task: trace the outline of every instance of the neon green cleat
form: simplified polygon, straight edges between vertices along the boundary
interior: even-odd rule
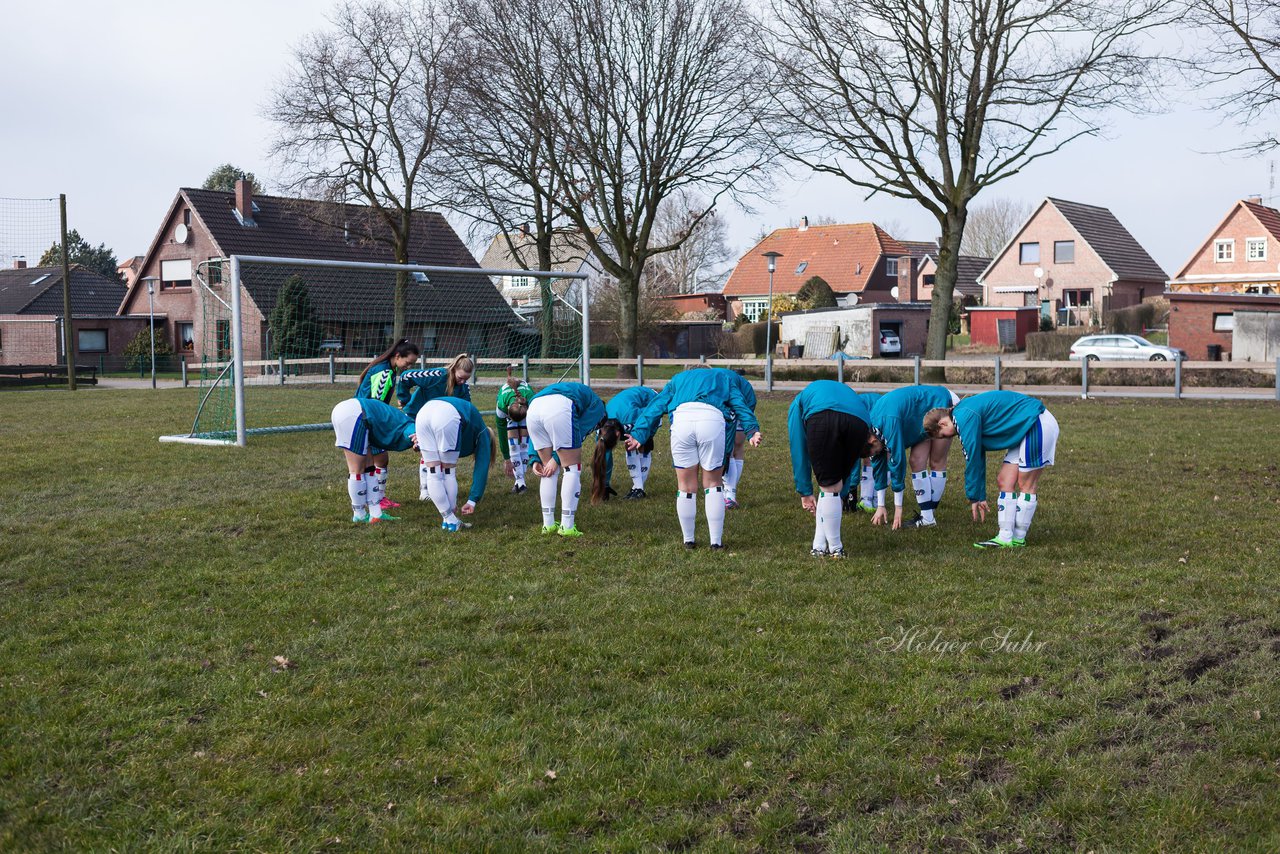
[[[1026,546],[1026,542],[1025,538],[1021,539],[1015,538],[1012,542],[1012,546],[1017,548],[1021,548]]]
[[[400,517],[393,516],[385,512],[384,511],[380,517],[369,516],[369,524],[374,524],[382,522],[388,522],[399,521]]]
[[[584,536],[583,532],[575,527],[565,528],[561,527],[559,530],[559,535],[563,537],[576,538]]]
[[[554,523],[550,525],[542,527],[541,532],[544,535],[553,534],[559,532],[560,528],[559,523]]]
[[[368,524],[370,520],[369,514],[367,514],[353,515],[351,522],[357,524]]]
[[[1016,541],[1007,541],[994,538],[989,540],[973,544],[974,548],[981,549],[1013,548],[1017,546]]]

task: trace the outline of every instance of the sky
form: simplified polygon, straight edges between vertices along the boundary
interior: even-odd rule
[[[216,4],[175,4],[158,0],[49,0],[30,4],[6,0],[0,22],[0,266],[8,267],[19,250],[32,265],[57,234],[56,207],[18,206],[4,199],[67,196],[69,225],[94,245],[105,242],[121,260],[145,252],[179,186],[199,186],[214,167],[226,161],[252,172],[271,189],[279,172],[267,155],[274,128],[261,116],[301,37],[324,26],[330,0],[224,0]],[[1239,142],[1242,132],[1199,107],[1190,91],[1169,91],[1172,108],[1155,115],[1109,114],[1103,137],[1076,141],[977,198],[1003,197],[1033,203],[1049,196],[1108,207],[1168,273],[1175,274],[1238,198],[1271,195],[1268,158],[1215,154]],[[761,232],[795,225],[801,216],[894,223],[894,238],[929,241],[938,235],[937,221],[915,204],[883,197],[866,200],[866,191],[829,176],[811,177],[796,171],[780,177],[772,193],[754,202],[755,213],[723,208],[733,256],[749,253]]]

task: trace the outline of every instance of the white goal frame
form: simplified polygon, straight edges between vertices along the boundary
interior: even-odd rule
[[[581,383],[590,384],[590,273],[459,267],[278,257],[274,256],[232,255],[228,258],[230,268],[231,358],[235,428],[235,441],[206,438],[192,434],[159,436],[159,442],[246,447],[248,435],[257,432],[281,432],[283,428],[246,428],[241,266],[246,263],[265,265],[327,268],[393,272],[481,275],[495,277],[531,277],[541,279],[566,279],[582,281],[580,305],[576,307],[582,321]],[[320,430],[332,427],[329,423],[292,426],[288,431]],[[220,376],[214,383],[214,387],[224,379]]]

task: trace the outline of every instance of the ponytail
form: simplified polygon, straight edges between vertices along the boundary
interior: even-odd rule
[[[385,351],[368,364],[361,375],[360,380],[362,382],[374,366],[382,362],[389,362],[393,357],[420,356],[420,349],[407,338],[402,338],[394,343]]]
[[[454,374],[456,369],[464,366],[469,374],[474,373],[475,365],[471,357],[465,353],[457,355],[447,366],[446,377],[446,396],[452,396],[455,386],[455,379]]]
[[[607,456],[623,437],[623,425],[617,419],[607,418],[601,424],[598,433],[592,461],[592,477],[591,504],[598,504],[605,500],[608,487],[606,480]]]

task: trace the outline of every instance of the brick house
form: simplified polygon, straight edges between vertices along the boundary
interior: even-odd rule
[[[180,188],[139,266],[135,282],[118,304],[117,315],[134,318],[147,315],[147,280],[154,282],[157,324],[178,354],[194,354],[199,341],[216,350],[212,358],[225,358],[231,342],[226,320],[218,320],[216,329],[206,329],[201,281],[218,288],[222,283],[224,261],[233,254],[388,263],[395,261],[381,224],[366,206],[253,195],[251,183],[241,180],[233,192]],[[342,270],[340,275],[319,272],[316,267],[257,266],[243,274],[243,336],[246,361],[270,357],[269,318],[284,280],[297,272],[306,282],[326,339],[346,356],[376,355],[390,341],[394,272]],[[415,279],[430,286],[409,288],[406,335],[420,344],[425,356],[485,350],[486,341],[504,334],[517,319],[488,276],[436,275]],[[469,250],[439,213],[414,211],[409,261],[422,265],[478,267]]]
[[[1191,257],[1168,282],[1166,295],[1170,302],[1169,343],[1186,351],[1192,359],[1212,358],[1216,355],[1232,356],[1236,311],[1280,311],[1280,211],[1263,205],[1258,196],[1235,203]]]
[[[538,269],[537,251],[533,235],[526,227],[515,233],[495,235],[481,260],[482,268],[500,270]],[[553,233],[551,243],[552,271],[567,273],[586,273],[592,276],[589,283],[599,278],[600,273],[598,265],[582,239],[572,231],[558,230]],[[542,295],[540,280],[532,276],[501,276],[499,280],[499,289],[505,301],[514,308],[530,311],[540,308]],[[552,281],[551,286],[555,295],[569,305],[578,306],[580,302],[581,279],[560,279]]]
[[[977,256],[962,256],[957,259],[957,276],[952,298],[973,305],[983,298],[983,288],[977,279],[994,259]],[[934,282],[937,270],[937,253],[935,245],[934,251],[928,254],[921,260],[917,274],[916,293],[917,299],[931,302]]]
[[[66,364],[62,329],[64,313],[63,275],[62,266],[27,267],[25,261],[17,260],[12,269],[0,270],[0,365],[47,365]],[[72,328],[76,334],[77,365],[96,365],[105,357],[118,357],[132,338],[146,327],[146,316],[135,322],[116,317],[116,310],[125,294],[125,285],[118,280],[72,263],[70,270]]]
[[[898,302],[900,258],[912,256],[908,248],[873,223],[809,226],[805,218],[799,227],[776,229],[742,256],[731,273],[723,291],[727,304],[727,316],[730,321],[742,314],[754,322],[766,314],[769,289],[767,261],[761,254],[770,251],[779,252],[773,284],[773,295],[795,295],[809,278],[817,275],[828,283],[842,307],[868,302]]]
[[[1042,317],[1050,317],[1059,325],[1087,325],[1099,323],[1104,312],[1131,306],[1162,293],[1167,275],[1108,208],[1046,197],[978,279],[984,290],[984,306],[1039,306]]]

